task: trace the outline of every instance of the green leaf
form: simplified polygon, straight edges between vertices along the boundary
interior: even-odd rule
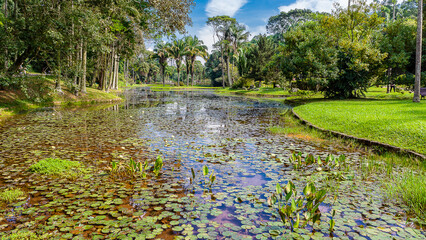
[[[209,171],[207,166],[203,166],[203,174],[204,176],[208,175],[208,173]]]
[[[282,192],[282,189],[279,183],[277,183],[276,186],[276,192],[279,196]]]

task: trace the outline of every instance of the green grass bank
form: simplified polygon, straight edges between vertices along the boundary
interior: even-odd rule
[[[424,155],[426,154],[426,100],[419,103],[414,103],[410,100],[364,100],[359,100],[329,101],[314,102],[295,107],[294,111],[305,120],[317,126],[325,129],[339,132],[361,138],[364,138],[418,152]]]
[[[124,100],[116,94],[122,91],[122,89],[106,92],[93,88],[87,87],[87,93],[76,96],[69,87],[62,83],[62,93],[55,92],[55,80],[53,76],[34,75],[24,77],[19,80],[19,87],[11,87],[4,90],[0,90],[0,120],[17,114],[44,107],[58,106],[79,105],[106,102],[116,102]]]

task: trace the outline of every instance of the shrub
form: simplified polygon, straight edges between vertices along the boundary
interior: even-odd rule
[[[251,78],[241,77],[233,84],[232,89],[235,89],[248,88],[254,85],[255,81]]]

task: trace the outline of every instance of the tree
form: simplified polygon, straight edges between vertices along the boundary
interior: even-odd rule
[[[224,75],[225,71],[224,69],[225,63],[224,64],[225,56],[226,52],[229,52],[230,41],[226,38],[226,33],[232,25],[237,23],[236,19],[228,16],[215,16],[217,17],[212,17],[208,18],[207,24],[212,27],[217,38],[217,40],[214,45],[214,46],[220,50],[221,55],[221,59],[222,65],[221,63],[222,73],[222,86],[225,87],[225,79]],[[231,87],[232,83],[232,80],[228,77],[229,84]],[[227,75],[229,76],[230,74]]]
[[[186,24],[190,23],[189,12],[194,4],[194,0],[181,0],[159,1],[150,0],[144,1],[120,0],[110,1],[106,4],[101,1],[83,1],[69,0],[57,1],[24,0],[13,2],[15,4],[0,4],[5,8],[0,17],[1,26],[7,25],[4,31],[0,31],[0,42],[6,44],[0,48],[2,67],[0,71],[11,76],[17,73],[20,68],[28,64],[29,60],[45,65],[57,74],[57,88],[60,92],[60,79],[70,79],[77,91],[85,92],[87,74],[93,74],[92,79],[97,80],[101,89],[118,88],[118,74],[120,67],[120,61],[131,59],[138,52],[139,46],[143,45],[144,39],[156,37],[163,35],[170,35],[176,31],[183,32]],[[12,13],[4,15],[3,12]]]
[[[230,29],[228,31],[230,36],[229,39],[231,43],[232,49],[231,54],[232,52],[232,65],[235,66],[234,62],[234,58],[238,58],[240,51],[238,50],[241,45],[247,41],[250,35],[251,34],[247,31],[245,26],[237,23],[238,24],[231,25]],[[234,74],[232,71],[231,73],[232,77]],[[234,79],[232,79],[232,82],[234,82]]]
[[[274,57],[275,65],[280,65],[283,75],[285,76],[291,81],[295,80],[298,86],[296,87],[303,89],[313,89],[317,90],[323,87],[324,83],[328,79],[336,78],[338,70],[337,65],[337,50],[334,43],[321,28],[322,27],[320,22],[308,22],[284,34],[284,40],[286,44],[280,47],[280,54]]]
[[[194,76],[195,68],[194,64],[197,57],[201,57],[205,59],[207,58],[207,46],[203,45],[203,41],[199,40],[196,36],[192,37],[193,36],[190,36],[185,39],[186,43],[186,50],[188,57],[189,55],[190,60],[188,64],[190,68],[191,78],[191,83],[193,86],[194,80]]]
[[[421,73],[422,51],[422,41],[423,13],[423,0],[419,0],[418,6],[417,27],[416,48],[416,59],[415,74],[414,95],[413,102],[420,102],[420,93]]]
[[[298,25],[304,22],[312,20],[312,11],[308,9],[294,9],[287,12],[280,12],[280,14],[275,16],[270,17],[269,19],[266,27],[269,34],[273,34],[274,35],[276,34],[282,36],[282,34],[288,31]]]
[[[185,41],[182,39],[177,39],[173,41],[172,45],[168,49],[170,56],[171,57],[175,60],[176,68],[178,75],[177,83],[179,87],[180,85],[180,73],[182,61],[185,54]]]
[[[336,78],[329,79],[325,91],[326,97],[345,98],[356,97],[364,94],[373,76],[377,76],[382,69],[381,61],[386,57],[387,53],[381,53],[378,44],[375,40],[375,36],[379,34],[379,28],[383,21],[374,10],[376,5],[368,5],[364,0],[354,0],[349,11],[341,7],[337,4],[332,16],[325,16],[321,21],[322,29],[333,42],[334,46],[337,46],[338,53],[337,54],[338,59],[337,64],[339,72]]]
[[[221,86],[224,87],[223,78],[221,83],[219,79],[221,78],[222,74],[222,68],[221,64],[222,64],[220,51],[216,50],[214,50],[210,55],[205,65],[206,69],[206,76],[208,76],[209,77],[211,81],[211,85],[215,87]]]
[[[162,42],[158,42],[154,50],[154,55],[152,55],[152,57],[158,59],[160,67],[160,71],[162,76],[162,81],[164,87],[165,85],[165,70],[168,63],[167,61],[169,57],[169,53],[170,45]]]
[[[410,61],[415,53],[415,46],[416,24],[414,20],[410,19],[405,20],[399,19],[395,21],[390,23],[383,29],[383,33],[381,38],[379,42],[380,44],[380,49],[383,53],[387,53],[387,57],[383,61],[383,63],[387,69],[387,76],[386,76],[388,88],[388,93],[390,89],[389,87],[390,83],[394,83],[393,79],[397,74],[401,74],[407,72],[407,67],[410,63]]]
[[[252,78],[259,83],[259,87],[262,81],[266,80],[266,67],[268,63],[272,58],[277,51],[277,47],[271,37],[267,37],[266,35],[259,35],[255,43],[251,45],[247,55],[248,68],[249,70],[248,76]]]

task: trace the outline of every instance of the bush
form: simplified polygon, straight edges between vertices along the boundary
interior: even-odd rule
[[[230,88],[235,89],[248,88],[254,85],[255,81],[255,80],[251,78],[241,77],[235,82],[234,82],[233,86]]]

